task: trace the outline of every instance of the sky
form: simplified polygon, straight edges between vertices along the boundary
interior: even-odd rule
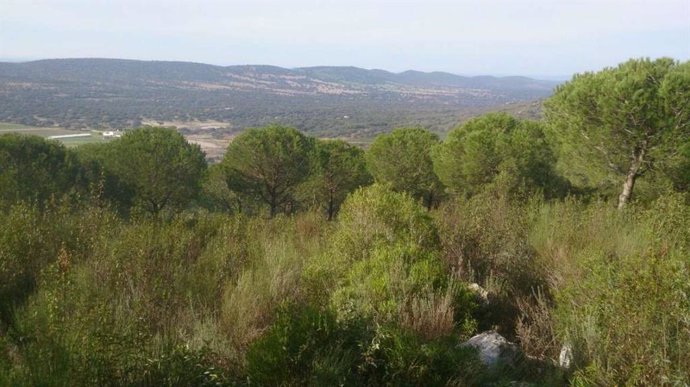
[[[633,57],[671,57],[678,60],[690,60],[690,0],[454,0],[395,1],[375,0],[285,0],[279,1],[183,0],[0,0],[0,60],[92,57],[187,61],[224,65],[249,64],[266,64],[288,67],[331,65],[377,68],[398,72],[410,69],[425,71],[445,71],[466,75],[523,75],[560,78],[584,71],[594,71],[617,64]]]

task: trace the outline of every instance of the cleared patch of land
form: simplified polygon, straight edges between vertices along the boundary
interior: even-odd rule
[[[214,120],[162,120],[162,121],[151,119],[142,119],[142,125],[174,127],[181,130],[227,130],[232,129],[232,125],[226,122]]]
[[[34,135],[46,138],[53,136],[60,136],[84,134],[90,134],[90,137],[76,137],[58,138],[53,140],[59,141],[68,147],[72,147],[84,144],[105,142],[109,141],[108,139],[103,137],[101,133],[96,131],[83,131],[71,130],[58,127],[35,127],[12,123],[0,122],[0,135],[8,133],[16,133],[30,135]]]
[[[186,138],[188,142],[199,145],[205,154],[208,161],[213,162],[219,162],[222,158],[226,150],[229,143],[236,134],[230,123],[216,120],[165,120],[143,119],[142,125],[174,127]]]
[[[228,146],[232,139],[232,135],[224,138],[217,138],[204,134],[192,134],[188,135],[184,135],[189,143],[200,145],[202,151],[206,154],[206,158],[211,162],[217,162],[221,161],[226,151]]]

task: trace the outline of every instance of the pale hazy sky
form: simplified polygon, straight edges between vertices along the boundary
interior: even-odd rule
[[[224,65],[239,64],[269,64],[287,67],[323,65],[350,65],[399,71],[410,69],[429,71],[438,70],[462,74],[529,75],[555,76],[612,66],[631,57],[652,57],[669,56],[679,60],[690,60],[690,0],[485,0],[412,0],[408,1],[360,0],[230,1],[206,0],[0,0],[0,60],[78,57],[96,57],[191,61]]]

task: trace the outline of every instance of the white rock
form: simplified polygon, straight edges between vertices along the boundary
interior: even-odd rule
[[[482,363],[490,367],[499,363],[506,364],[514,364],[521,355],[519,347],[515,344],[508,341],[501,335],[494,331],[488,331],[474,336],[461,345],[474,347],[479,350],[479,357]]]
[[[489,292],[478,284],[476,283],[472,283],[468,285],[468,289],[474,293],[477,297],[484,304],[488,304],[489,302],[488,295],[489,297]]]
[[[571,367],[573,361],[573,357],[572,348],[570,344],[567,343],[563,345],[559,355],[559,366],[563,368],[568,369]]]

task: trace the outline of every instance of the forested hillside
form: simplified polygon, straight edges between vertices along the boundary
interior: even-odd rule
[[[367,151],[341,140],[321,140],[288,125],[273,124],[246,130],[231,142],[221,163],[207,165],[202,150],[171,128],[147,126],[131,130],[113,141],[70,148],[39,137],[10,134],[0,135],[0,385],[15,386],[351,386],[495,386],[686,385],[690,383],[690,67],[690,61],[636,59],[596,72],[576,75],[545,101],[543,120],[526,120],[499,112],[482,115],[454,128],[445,139],[423,127],[401,127],[376,137]],[[323,79],[331,76],[328,69],[309,69]],[[418,74],[399,74],[412,80]]]
[[[172,122],[182,129],[189,121],[214,122],[211,126],[223,129],[226,135],[246,128],[278,122],[298,127],[309,134],[324,137],[369,138],[400,125],[421,125],[437,132],[448,130],[462,118],[478,114],[490,107],[530,101],[548,96],[557,83],[520,77],[464,77],[446,73],[426,73],[411,71],[396,74],[381,70],[368,70],[352,67],[319,67],[288,69],[271,66],[220,66],[183,62],[152,62],[110,59],[56,59],[21,63],[0,63],[0,121],[43,126],[57,125],[68,128],[132,128],[149,121]]]

